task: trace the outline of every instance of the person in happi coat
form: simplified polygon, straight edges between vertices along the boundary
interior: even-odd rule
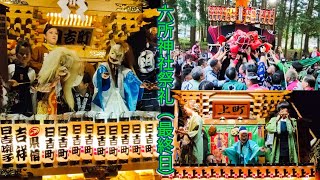
[[[81,83],[76,87],[72,89],[75,104],[74,109],[74,111],[90,111],[91,109],[92,96],[93,94],[91,89],[90,88],[91,83],[92,85],[92,80],[89,74],[85,72]]]
[[[259,147],[257,143],[253,141],[248,139],[248,132],[246,128],[247,127],[241,126],[239,129],[239,141],[233,144],[231,147],[222,149],[222,154],[228,157],[230,160],[232,164],[253,164],[257,163],[258,159],[258,156],[264,152],[266,151],[263,147]]]
[[[229,82],[225,83],[222,88],[222,90],[246,90],[247,88],[245,84],[237,81],[237,80],[238,75],[235,68],[233,67],[229,67],[226,71],[226,75],[228,79],[229,77]]]
[[[14,64],[10,64],[8,67],[9,77],[9,83],[12,91],[17,93],[17,100],[15,104],[11,108],[11,113],[16,114],[14,113],[20,114],[29,115],[33,114],[33,108],[31,88],[31,84],[35,81],[36,77],[35,70],[29,66],[30,61],[31,57],[31,46],[27,40],[20,39],[17,44],[16,51],[16,59],[14,60]]]
[[[202,129],[203,125],[203,120],[199,114],[200,107],[199,106],[196,102],[195,100],[191,100],[184,105],[184,109],[186,113],[190,118],[187,123],[187,127],[186,130],[181,130],[183,129],[176,130],[177,135],[178,134],[187,135],[189,138],[191,142],[189,143],[192,145],[193,151],[193,156],[194,156],[196,160],[195,161],[196,164],[202,164],[203,162],[203,152],[204,154],[203,147],[203,133]]]
[[[271,154],[269,154],[268,158],[270,163],[288,163],[286,162],[294,163],[298,163],[298,159],[296,143],[295,136],[296,138],[297,124],[296,119],[290,117],[288,109],[289,109],[289,103],[285,101],[279,104],[277,108],[278,112],[279,112],[277,117],[273,117],[266,125],[266,130],[270,133],[274,134],[273,142],[272,147]]]

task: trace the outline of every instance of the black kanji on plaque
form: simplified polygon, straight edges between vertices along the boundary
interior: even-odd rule
[[[121,128],[121,134],[128,134],[129,132],[129,130],[130,126],[128,125],[122,125]]]
[[[22,158],[22,161],[25,161],[27,156],[27,150],[26,145],[22,146],[18,146],[17,145],[16,156],[19,162]]]
[[[58,152],[58,157],[60,157],[64,159],[67,159],[67,155],[68,151],[64,149],[59,149]]]
[[[11,126],[7,126],[5,127],[1,127],[1,135],[11,135],[12,133],[12,127]]]
[[[58,135],[59,137],[63,136],[67,136],[68,134],[68,127],[66,126],[62,126],[58,128]]]
[[[239,112],[240,110],[240,114],[243,114],[245,106],[243,105],[239,106],[241,105],[236,105],[238,106],[233,106],[232,109],[233,112]]]
[[[64,34],[65,45],[66,44],[75,44],[77,35],[77,32],[70,29]]]
[[[13,140],[13,139],[12,135],[6,135],[2,137],[1,136],[1,141],[2,145],[5,144],[11,144]]]
[[[228,111],[229,107],[227,105],[223,105],[223,109],[222,112],[217,113],[220,115],[221,114],[230,114],[230,111]]]
[[[92,147],[90,146],[85,146],[85,154],[89,154],[92,155]]]
[[[119,127],[115,126],[110,126],[109,129],[109,135],[116,135],[117,133],[117,128]]]
[[[54,137],[55,129],[54,127],[46,127],[45,130],[45,137]]]
[[[80,44],[84,44],[88,45],[90,43],[89,41],[91,36],[91,32],[87,30],[81,30],[78,35],[77,43]]]
[[[88,134],[92,134],[93,132],[93,124],[88,124],[86,125],[85,126],[85,133]]]
[[[2,154],[2,161],[7,162],[11,162],[13,159],[13,153],[9,153],[7,154]]]
[[[80,156],[80,147],[74,146],[76,147],[72,147],[72,154],[75,155]]]
[[[104,126],[97,126],[97,134],[98,136],[102,136],[106,135],[106,127]]]
[[[73,134],[81,134],[81,125],[73,125]]]
[[[153,146],[149,145],[144,146],[146,147],[146,152],[151,152],[152,151],[152,147]]]
[[[150,134],[149,135],[148,134],[146,138],[147,144],[152,144],[153,142],[153,136],[154,135]]]
[[[111,155],[115,155],[116,156],[117,155],[117,151],[115,147],[110,147],[109,150],[109,154]]]
[[[45,158],[47,158],[53,160],[54,158],[54,154],[53,150],[49,149],[50,150],[45,150],[44,154],[45,152]]]
[[[39,149],[35,149],[37,150],[31,150],[30,157],[31,155],[31,161],[40,161],[40,153]]]
[[[104,136],[100,136],[98,139],[98,146],[105,146],[106,145],[106,141]]]
[[[129,136],[127,135],[125,135],[121,137],[122,141],[122,144],[129,144]]]
[[[80,146],[81,142],[80,136],[78,135],[77,135],[73,137],[73,145],[76,146]]]
[[[1,146],[1,153],[9,153],[13,152],[13,146],[11,145],[4,145],[6,146]]]
[[[64,159],[67,159],[68,157],[68,151],[64,149],[59,149],[58,152],[58,157],[60,157]]]
[[[92,145],[93,143],[93,137],[90,133],[88,136],[85,136],[86,145]]]
[[[135,153],[139,153],[140,151],[140,146],[139,145],[137,146],[133,146],[133,152]]]
[[[97,155],[103,155],[104,157],[105,153],[105,148],[103,147],[98,147],[97,150]]]
[[[112,136],[111,138],[110,136],[110,145],[115,146],[117,145],[117,137],[116,136]]]
[[[136,134],[134,137],[134,144],[140,144],[141,139],[139,134]]]
[[[47,139],[46,140],[46,149],[53,149],[54,147],[54,142],[53,138],[49,138]]]
[[[121,146],[121,153],[124,153],[128,155],[129,153],[129,147],[127,146]]]
[[[135,133],[140,134],[141,128],[140,124],[136,124],[138,125],[133,125],[132,132],[133,133]]]
[[[39,148],[39,137],[31,137],[30,140],[30,147],[33,148]]]
[[[59,139],[59,148],[67,148],[67,144],[68,140],[66,137],[63,137]]]
[[[26,131],[27,131],[26,127],[19,127],[16,131],[16,141],[19,142],[26,142]]]

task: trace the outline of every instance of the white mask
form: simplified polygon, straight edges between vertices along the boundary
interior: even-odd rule
[[[149,50],[144,50],[146,51],[142,51],[138,59],[138,63],[140,68],[140,72],[143,73],[148,73],[152,72],[155,68],[155,61],[153,52]]]
[[[78,75],[76,79],[73,84],[73,87],[75,87],[79,85],[82,81],[83,77],[83,75]]]

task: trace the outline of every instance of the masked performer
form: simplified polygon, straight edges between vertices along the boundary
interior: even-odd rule
[[[84,66],[80,59],[76,54],[76,53],[66,48],[57,48],[50,52],[50,53],[45,59],[41,69],[39,73],[37,90],[41,92],[46,92],[42,99],[42,103],[45,103],[45,109],[38,109],[38,114],[52,114],[63,113],[63,111],[72,110],[74,109],[74,100],[72,92],[72,88],[79,85],[82,80],[84,70]]]
[[[243,126],[239,128],[239,141],[235,143],[230,147],[228,148],[223,148],[222,151],[223,155],[227,156],[230,160],[232,164],[254,164],[258,161],[258,157],[260,153],[265,152],[265,149],[258,146],[256,142],[253,141],[248,139],[248,133],[245,127]]]
[[[200,164],[204,163],[203,162],[203,152],[204,154],[203,145],[203,138],[202,134],[203,120],[199,114],[198,115],[200,108],[198,104],[197,104],[195,100],[191,100],[184,105],[184,109],[186,113],[190,118],[188,121],[186,130],[181,130],[183,129],[176,130],[176,133],[182,135],[187,136],[190,142],[185,145],[187,145],[188,144],[189,148],[193,148],[192,152],[193,156],[196,160],[195,163]]]
[[[279,112],[277,117],[273,117],[266,125],[266,130],[270,133],[274,134],[272,149],[270,156],[269,162],[272,163],[288,163],[286,162],[294,163],[298,163],[298,159],[297,152],[295,137],[297,129],[297,124],[296,119],[290,117],[288,109],[289,107],[289,103],[285,101],[279,104],[277,108],[278,112]]]
[[[141,100],[143,93],[143,87],[142,82],[138,79],[133,70],[132,61],[134,60],[133,56],[132,51],[129,50],[129,45],[122,41],[110,41],[110,45],[107,49],[108,54],[106,58],[107,62],[102,63],[98,68],[94,75],[93,79],[93,83],[95,87],[95,93],[93,97],[92,110],[97,111],[103,111],[107,113],[112,113],[112,117],[117,117],[121,114],[125,112],[132,111],[136,110],[137,103]]]
[[[145,87],[144,92],[140,105],[141,106],[137,109],[144,111],[160,111],[160,108],[159,103],[157,99],[158,95],[157,90],[159,89],[157,86],[157,71],[155,68],[155,57],[153,52],[149,50],[144,50],[146,51],[142,51],[138,59],[139,68],[139,72],[140,71],[138,75],[140,80],[144,82],[145,82],[146,88]]]

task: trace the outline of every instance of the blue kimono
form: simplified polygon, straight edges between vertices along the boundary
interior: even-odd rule
[[[142,83],[133,72],[129,69],[123,66],[122,65],[118,67],[117,80],[118,87],[116,87],[111,75],[110,75],[108,79],[104,79],[100,76],[104,73],[110,72],[109,64],[103,62],[98,68],[93,77],[93,83],[95,87],[95,93],[93,97],[92,106],[92,110],[100,112],[102,111],[108,113],[112,113],[112,116],[116,117],[126,112],[131,111],[135,111],[136,109],[137,102],[141,100],[143,95],[144,89],[139,87]]]
[[[234,144],[231,147],[227,148],[223,151],[223,155],[228,156],[232,164],[254,164],[258,161],[258,157],[260,153],[260,148],[257,143],[251,140],[249,140],[243,145],[240,144],[242,144],[241,141],[239,141]]]

